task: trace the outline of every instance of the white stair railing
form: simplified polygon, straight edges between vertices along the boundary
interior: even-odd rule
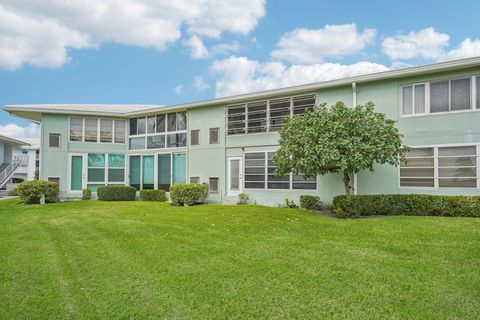
[[[22,159],[20,158],[15,157],[7,167],[1,172],[0,173],[0,189],[4,186],[14,173],[17,168],[23,163]]]

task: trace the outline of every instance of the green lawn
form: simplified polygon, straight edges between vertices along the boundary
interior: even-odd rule
[[[467,218],[411,217],[394,217],[351,220],[338,220],[299,210],[271,208],[259,206],[231,206],[209,205],[183,208],[171,207],[165,204],[134,202],[127,203],[75,202],[38,206],[17,206],[15,200],[1,200],[0,205],[0,319],[52,319],[59,318],[82,319],[143,318],[196,319],[200,318],[297,319],[330,318],[373,319],[480,319],[480,219]]]

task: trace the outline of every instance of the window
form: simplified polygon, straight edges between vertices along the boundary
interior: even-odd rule
[[[90,182],[105,182],[105,155],[103,154],[88,154],[88,177],[87,181]]]
[[[241,134],[245,134],[246,122],[246,105],[242,104],[243,105],[235,105],[227,107],[227,130],[229,135]]]
[[[265,152],[253,152],[251,153],[245,153],[245,165],[244,174],[245,188],[249,188],[264,189],[265,187],[265,160],[266,156]]]
[[[219,142],[219,128],[210,128],[209,143],[212,144],[218,144]]]
[[[400,168],[400,187],[428,187],[451,188],[459,187],[468,188],[477,188],[477,170],[478,166],[477,159],[477,146],[458,146],[460,147],[416,148],[413,149],[407,154],[406,161],[402,162]]]
[[[426,97],[425,84],[419,84],[415,85],[406,86],[402,87],[402,115],[422,114],[425,113]]]
[[[186,112],[180,112],[176,113],[162,114],[138,118],[130,119],[130,127],[129,150],[153,149],[160,149],[169,148],[186,147],[187,141],[187,132],[186,134],[187,119]],[[166,136],[165,132],[170,132]]]
[[[219,178],[217,177],[213,177],[209,178],[209,192],[212,193],[218,193],[219,191]]]
[[[406,156],[406,160],[400,164],[400,186],[409,187],[434,187],[434,148],[417,148],[415,149],[411,149]]]
[[[292,115],[303,115],[305,112],[314,108],[316,101],[316,95],[308,95],[304,96],[298,96],[291,98],[274,99],[267,101],[260,101],[242,104],[227,106],[226,117],[227,127],[227,134],[232,135],[248,133],[271,132],[279,131],[281,127],[285,122],[286,118]]]
[[[476,108],[479,109],[480,109],[480,76],[477,76],[476,79]]]
[[[117,143],[125,143],[125,139],[126,127],[125,129],[126,121],[124,120],[115,120],[114,123],[114,142]]]
[[[198,129],[196,130],[191,130],[190,144],[193,145],[199,145],[199,131]]]
[[[471,108],[470,94],[470,78],[462,78],[464,79],[446,80],[438,81],[430,83],[431,113],[463,110],[467,110]]]
[[[113,135],[113,120],[107,119],[101,119],[100,122],[100,142],[103,142],[112,143]]]
[[[245,181],[245,188],[264,189],[274,190],[275,189],[294,190],[298,189],[307,190],[317,190],[317,177],[307,178],[302,175],[295,175],[291,174],[284,176],[275,176],[275,170],[276,168],[273,159],[275,152],[271,152],[251,152],[245,153],[245,167],[244,171]]]
[[[71,117],[70,120],[70,141],[83,141],[83,118]]]
[[[154,189],[154,156],[152,155],[142,156],[142,189]]]
[[[157,164],[158,168],[157,169],[158,174],[157,181],[157,187],[162,190],[169,191],[171,184],[180,183],[186,183],[186,153],[166,153],[158,155]]]
[[[87,160],[87,187],[96,193],[97,187],[108,184],[124,184],[125,180],[125,154],[113,154],[89,153]]]
[[[266,117],[267,119],[267,101],[260,101],[262,102],[247,103],[247,133],[267,132]]]
[[[98,122],[96,118],[85,118],[85,142],[97,142],[98,126],[97,128]]]
[[[125,155],[123,154],[109,154],[108,157],[108,182],[124,182],[125,180]]]
[[[200,184],[200,177],[190,177],[190,183],[193,184]]]
[[[271,100],[270,103],[269,118],[270,124],[270,131],[279,131],[281,127],[285,122],[290,115],[290,106],[291,102],[290,98],[285,99]]]
[[[58,133],[49,133],[49,147],[55,148],[59,148],[61,145],[61,135]]]
[[[467,146],[465,147],[446,147],[438,148],[438,185],[440,188],[445,187],[454,187],[477,188],[477,152],[475,146]]]

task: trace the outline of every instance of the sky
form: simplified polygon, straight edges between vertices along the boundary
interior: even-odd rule
[[[0,0],[0,107],[9,104],[61,103],[122,104],[174,104],[333,79],[429,63],[480,56],[480,1],[409,1],[326,1],[202,0],[75,0],[69,1],[47,0]],[[37,138],[40,131],[38,126],[7,114],[3,109],[0,113],[0,133],[18,138]]]

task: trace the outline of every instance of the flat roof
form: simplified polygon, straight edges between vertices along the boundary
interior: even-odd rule
[[[480,57],[469,58],[418,66],[392,70],[338,79],[282,88],[249,93],[194,102],[183,103],[172,105],[139,105],[105,104],[39,104],[17,105],[5,105],[3,109],[13,115],[28,119],[35,122],[41,122],[41,113],[92,115],[118,117],[132,117],[136,115],[164,111],[182,109],[188,109],[214,105],[235,103],[255,99],[260,99],[272,97],[277,95],[296,94],[311,92],[315,90],[357,83],[362,83],[381,80],[392,79],[450,70],[480,66]]]

